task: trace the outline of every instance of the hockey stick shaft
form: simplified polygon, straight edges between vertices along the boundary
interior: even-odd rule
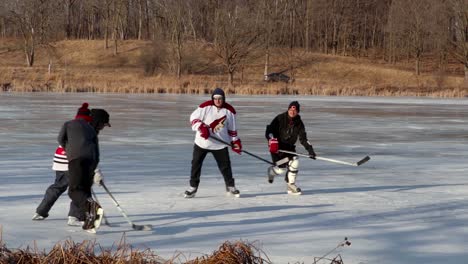
[[[113,201],[117,208],[121,213],[129,224],[131,225],[133,229],[138,230],[151,230],[152,226],[150,225],[137,225],[132,222],[124,210],[120,206],[119,204],[107,187],[104,183],[104,182],[101,181],[101,185],[110,197],[112,201]]]
[[[270,161],[256,155],[245,150],[242,150],[242,152],[247,154],[258,159],[267,163],[271,165],[275,166],[282,165],[280,164],[276,164]],[[210,139],[211,138],[228,146],[232,146],[233,145],[217,137],[213,136],[210,135]]]
[[[315,159],[318,160],[326,161],[340,164],[352,166],[359,166],[368,161],[369,159],[370,161],[370,157],[368,156],[365,157],[359,161],[355,163],[345,162],[347,161],[342,161],[334,159],[316,156]],[[279,150],[279,152],[295,155],[300,156],[306,157],[310,158],[310,155],[299,153],[294,152],[285,150]]]

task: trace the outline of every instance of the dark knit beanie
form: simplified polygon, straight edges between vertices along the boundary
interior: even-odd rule
[[[221,95],[223,97],[224,101],[226,100],[224,91],[220,88],[216,88],[213,92],[211,97],[213,101],[214,96],[217,95]]]
[[[110,123],[109,122],[110,117],[107,111],[103,109],[92,109],[91,111],[92,123],[93,127],[97,127],[97,125],[102,124],[105,126],[111,127]]]
[[[289,104],[288,109],[288,110],[293,106],[294,106],[299,114],[300,111],[300,103],[299,105],[298,101],[293,101]]]
[[[91,116],[91,112],[89,108],[88,109],[89,104],[85,102],[85,104],[84,102],[80,108],[79,108],[75,117],[75,119],[81,118],[87,121],[87,122],[91,122],[92,117]]]

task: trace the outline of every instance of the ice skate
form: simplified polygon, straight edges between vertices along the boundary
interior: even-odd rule
[[[235,188],[237,187],[231,186],[230,186],[226,188],[226,192],[228,193],[225,193],[229,196],[233,196],[238,198],[240,197],[240,193],[238,189]]]
[[[300,195],[302,194],[301,189],[294,184],[295,183],[289,183],[291,184],[287,184],[287,193],[293,195]]]
[[[102,220],[104,211],[103,210],[101,206],[96,202],[97,207],[96,208],[96,219],[94,221],[94,226],[96,229],[100,227]]]
[[[38,221],[39,220],[43,220],[48,217],[46,215],[45,217],[40,215],[37,213],[35,213],[32,218],[32,220]]]
[[[68,218],[67,225],[72,226],[83,226],[84,222],[85,221],[81,221],[77,218],[73,216],[69,216]]]
[[[83,229],[85,232],[93,234],[96,234],[96,229],[95,228],[91,228],[89,229]]]
[[[94,234],[95,232],[94,225],[94,221],[92,217],[88,214],[90,213],[86,213],[86,218],[82,227],[82,229],[87,232],[93,233],[89,231],[91,231],[91,229],[94,229]]]
[[[184,196],[186,198],[191,198],[195,197],[196,191],[197,193],[197,188],[195,187],[190,187],[185,191]]]
[[[273,184],[274,178],[276,175],[275,170],[274,172],[274,167],[272,166],[268,168],[268,181],[271,185],[272,182]]]
[[[102,220],[103,214],[103,210],[101,206],[95,201],[89,198],[88,203],[88,212],[86,212],[86,218],[82,227],[86,232],[92,233],[96,233],[96,229],[99,228]]]

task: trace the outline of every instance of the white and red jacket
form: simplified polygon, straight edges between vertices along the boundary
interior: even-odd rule
[[[55,171],[68,171],[68,162],[65,149],[61,146],[59,145],[56,150],[54,156],[53,160],[53,164],[52,169]]]
[[[221,108],[215,106],[212,100],[209,100],[199,105],[199,107],[191,114],[190,119],[192,130],[196,131],[195,144],[204,149],[216,150],[221,149],[226,147],[226,145],[211,138],[205,139],[201,137],[199,129],[200,125],[203,123],[209,126],[210,136],[217,137],[229,143],[238,139],[237,135],[236,120],[236,111],[229,103],[224,102]]]

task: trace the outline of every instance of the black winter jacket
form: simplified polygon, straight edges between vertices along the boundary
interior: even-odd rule
[[[78,158],[93,160],[93,167],[97,166],[100,158],[98,138],[95,129],[86,121],[82,119],[76,119],[65,122],[60,131],[57,139],[59,144],[65,148],[67,154],[68,162]]]
[[[283,113],[278,115],[277,115],[267,127],[265,135],[268,140],[271,133],[274,137],[278,139],[279,144],[279,148],[284,150],[295,151],[295,145],[299,137],[300,142],[305,148],[308,151],[314,147],[308,142],[307,136],[304,125],[301,119],[300,115],[298,115],[292,119],[288,115],[287,111]]]

